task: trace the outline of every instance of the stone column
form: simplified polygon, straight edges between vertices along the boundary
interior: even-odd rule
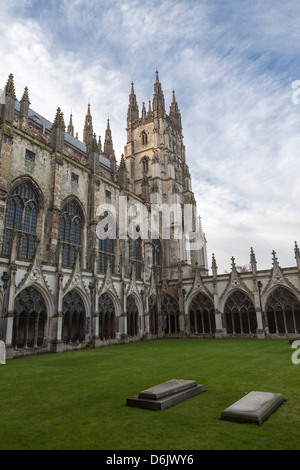
[[[98,286],[98,282],[96,282],[95,296],[94,315],[94,345],[95,347],[99,347],[101,343],[99,336],[99,299]]]
[[[257,337],[257,338],[261,339],[265,338],[265,332],[263,316],[260,294],[258,284],[256,281],[254,284],[254,305],[256,313],[257,325],[256,333]],[[260,282],[259,286],[262,287],[262,285]]]
[[[122,284],[121,301],[121,311],[119,321],[119,331],[117,334],[117,338],[121,341],[126,343],[128,342],[127,323],[126,301],[126,284],[123,280]]]
[[[62,285],[63,281],[63,277],[62,273],[59,273],[57,282],[58,286],[57,305],[57,313],[52,316],[51,322],[52,326],[51,330],[51,334],[50,351],[53,352],[61,352],[64,350],[64,346],[62,338],[63,320],[62,306],[63,300],[63,287]]]
[[[214,298],[215,318],[215,322],[216,326],[215,335],[216,338],[222,338],[227,335],[226,334],[226,330],[223,326],[222,319],[222,313],[220,312],[219,301],[219,296],[218,291],[217,284],[215,281],[214,286]]]
[[[5,340],[7,349],[13,349],[12,340],[13,333],[14,313],[15,291],[16,286],[15,279],[17,270],[16,266],[10,266],[10,276],[11,280],[9,284],[7,294],[7,298],[6,302],[7,302],[6,325],[6,329]],[[8,350],[8,357],[10,357],[10,353]]]

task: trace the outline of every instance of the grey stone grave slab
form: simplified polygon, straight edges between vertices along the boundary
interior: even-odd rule
[[[274,393],[257,391],[251,391],[251,392],[224,410],[221,415],[221,419],[238,422],[249,422],[261,425],[284,403],[284,399],[282,395],[278,393]]]
[[[140,392],[138,395],[128,398],[127,399],[127,406],[131,406],[159,411],[162,411],[199,394],[204,391],[203,385],[198,385],[196,381],[190,380],[173,379]]]

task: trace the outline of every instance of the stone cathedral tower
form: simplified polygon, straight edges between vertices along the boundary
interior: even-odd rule
[[[178,261],[182,267],[186,266],[185,272],[188,276],[190,266],[197,264],[205,274],[208,269],[207,262],[206,241],[202,229],[200,220],[197,216],[196,209],[196,203],[192,189],[190,172],[186,162],[185,147],[183,141],[181,114],[173,91],[169,114],[166,113],[164,95],[157,71],[154,87],[153,100],[148,102],[147,110],[144,102],[140,114],[133,83],[132,82],[127,117],[127,143],[125,147],[125,160],[132,191],[151,204],[181,207],[182,225],[183,233],[187,226],[187,215],[184,211],[184,207],[190,206],[189,222],[192,231],[198,239],[200,249],[192,249],[192,239],[183,234],[181,239],[175,236],[176,226],[179,222],[171,213],[170,226],[171,235],[170,240],[161,240],[164,256],[163,262],[164,266],[169,268],[169,278],[176,278],[178,274]],[[159,238],[164,238],[161,229]]]

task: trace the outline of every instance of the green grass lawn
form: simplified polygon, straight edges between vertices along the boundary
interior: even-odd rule
[[[7,361],[6,365],[0,365],[0,450],[27,449],[76,449],[135,450],[270,449],[300,449],[300,365],[294,365],[291,360],[292,350],[287,340],[228,339],[224,340],[178,340],[174,339],[134,343],[103,348],[31,357]],[[126,407],[126,398],[145,389],[174,378],[195,380],[204,386],[206,392],[162,412]],[[261,426],[228,422],[219,419],[222,411],[252,390],[283,393],[286,403]]]

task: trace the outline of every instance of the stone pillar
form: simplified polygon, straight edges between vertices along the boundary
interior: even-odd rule
[[[149,296],[147,295],[145,295],[145,322],[146,336],[148,337],[150,333],[150,323],[149,306]]]
[[[101,343],[99,335],[99,297],[98,286],[98,282],[96,282],[95,295],[94,315],[94,338],[93,336],[94,341],[94,345],[95,347],[99,347]]]
[[[57,282],[58,286],[57,305],[57,313],[52,317],[51,322],[51,331],[50,352],[61,352],[64,350],[64,346],[62,338],[63,322],[62,304],[63,302],[63,277],[62,273],[59,273]]]
[[[122,342],[128,343],[126,342],[128,342],[127,323],[126,301],[126,284],[123,280],[122,284],[121,301],[121,312],[119,320],[119,331],[117,334],[117,338]]]
[[[218,283],[214,282],[214,298],[215,318],[215,322],[216,326],[215,335],[216,338],[222,338],[226,336],[226,330],[223,326],[222,317],[222,313],[220,312],[219,299],[217,284]]]
[[[256,313],[257,325],[256,334],[258,339],[264,339],[265,337],[265,332],[263,316],[262,307],[260,303],[259,290],[258,286],[256,281],[254,284],[254,305]]]

